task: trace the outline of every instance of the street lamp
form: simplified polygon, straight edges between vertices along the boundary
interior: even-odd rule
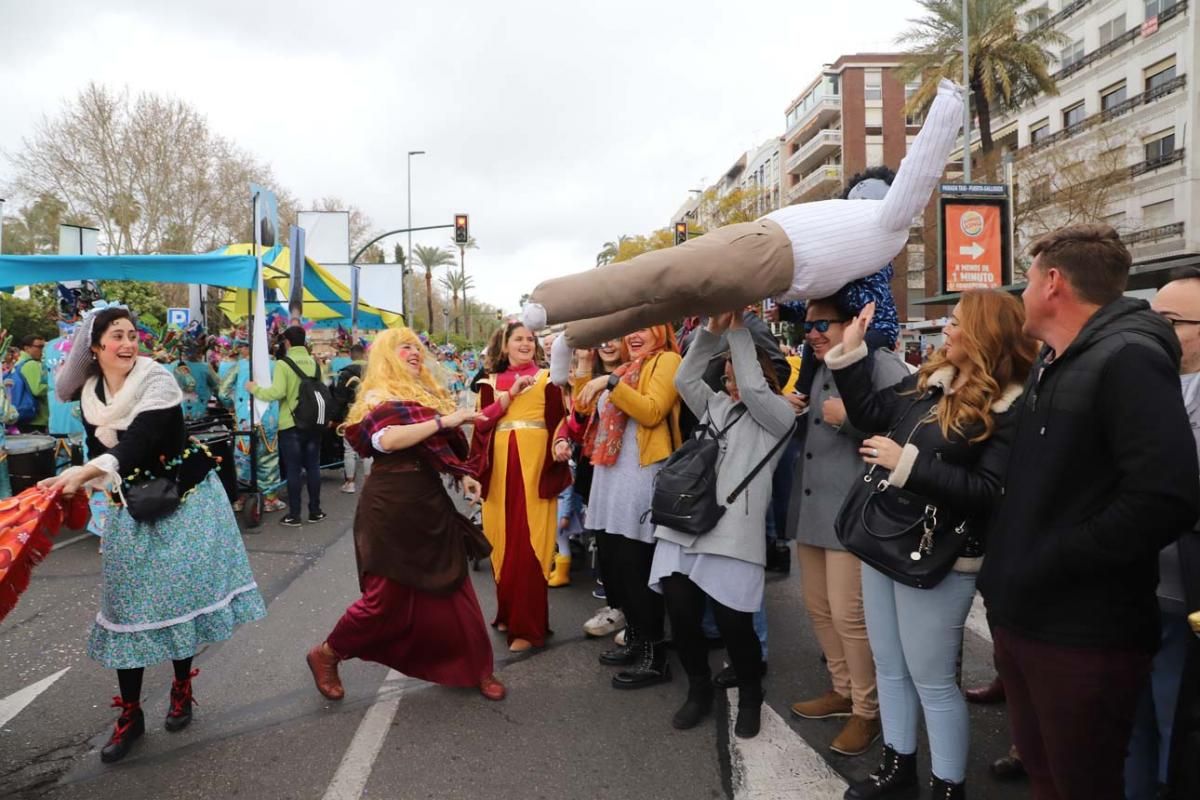
[[[409,318],[408,311],[408,286],[406,275],[412,264],[412,257],[411,230],[412,226],[411,203],[411,158],[415,155],[424,155],[425,151],[407,151],[407,190],[408,224],[406,262],[402,270],[402,314],[405,319],[405,324],[411,326],[412,322]],[[431,319],[428,324],[432,325]]]

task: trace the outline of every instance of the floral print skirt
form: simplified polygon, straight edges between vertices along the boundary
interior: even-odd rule
[[[205,644],[228,639],[238,625],[265,617],[266,608],[255,581],[232,508],[216,473],[210,473],[184,500],[176,512],[153,523],[138,523],[123,509],[114,509],[105,522],[101,605],[88,641],[88,656],[107,667],[117,669],[146,667],[167,660],[181,660],[192,656]]]

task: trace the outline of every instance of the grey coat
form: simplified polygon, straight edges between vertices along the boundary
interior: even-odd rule
[[[751,334],[745,328],[729,331],[727,336],[739,392],[746,411],[725,435],[717,468],[717,493],[722,503],[730,494],[783,437],[788,436],[795,420],[791,405],[767,385],[757,358]],[[765,521],[771,495],[773,470],[783,451],[782,446],[729,508],[712,530],[700,536],[683,533],[660,525],[655,532],[656,538],[677,543],[689,552],[724,556],[765,566]],[[705,383],[704,376],[710,360],[724,347],[721,338],[703,329],[697,333],[675,377],[675,384],[683,400],[697,418],[703,420],[707,411],[717,429],[727,427],[736,405],[727,393],[714,391]]]
[[[826,398],[839,396],[831,371],[823,362],[818,368],[813,382],[808,411],[802,421],[808,427],[803,454],[798,458],[789,508],[788,527],[799,543],[832,550],[845,550],[837,539],[834,523],[853,482],[861,478],[866,468],[858,452],[862,441],[877,432],[863,432],[855,429],[847,422],[838,429],[822,420],[822,406]],[[889,388],[909,375],[905,365],[893,351],[881,349],[873,352],[873,382],[876,390]]]

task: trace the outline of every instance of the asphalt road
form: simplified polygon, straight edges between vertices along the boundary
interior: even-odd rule
[[[727,707],[720,705],[712,721],[686,733],[673,730],[668,721],[684,695],[684,680],[630,693],[609,689],[610,670],[595,663],[608,641],[586,639],[579,626],[599,606],[587,563],[577,563],[572,586],[551,591],[551,617],[555,635],[545,650],[512,658],[496,635],[497,672],[510,689],[505,702],[489,703],[472,690],[447,689],[404,678],[378,665],[352,661],[341,666],[348,697],[340,703],[328,703],[315,691],[303,657],[357,595],[350,527],[356,497],[340,494],[334,473],[324,483],[327,521],[297,529],[281,528],[275,515],[245,542],[269,610],[268,617],[197,656],[196,719],[184,732],[169,735],[162,728],[171,676],[169,664],[147,670],[144,699],[148,732],[128,759],[112,767],[100,764],[97,749],[106,741],[115,715],[108,702],[116,692],[115,675],[88,660],[83,645],[96,609],[100,562],[96,541],[90,538],[59,548],[37,569],[30,590],[0,627],[0,797],[81,800],[85,798],[450,798],[689,798],[839,797],[846,778],[861,777],[875,765],[878,749],[857,760],[837,757],[827,749],[840,723],[792,720],[787,705],[827,688],[825,672],[801,603],[797,574],[768,580],[769,655],[768,702],[774,710],[758,740],[740,744],[729,735]],[[972,710],[972,767],[968,780],[973,798],[1025,798],[1026,787],[996,784],[986,775],[986,764],[1007,749],[1003,707]],[[967,683],[990,678],[990,645],[969,630],[963,659]],[[494,611],[494,588],[487,568],[471,574],[486,615]]]

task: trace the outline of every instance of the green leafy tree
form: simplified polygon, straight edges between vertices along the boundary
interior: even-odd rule
[[[412,249],[415,260],[425,271],[425,281],[427,320],[430,326],[428,330],[432,333],[432,321],[434,317],[434,300],[433,271],[439,267],[454,264],[453,255],[449,250],[435,246],[417,245]]]
[[[460,260],[461,291],[462,295],[466,328],[469,332],[470,322],[469,307],[467,303],[467,291],[475,286],[467,275],[465,269],[465,251],[470,250],[475,250],[479,247],[476,238],[469,235],[466,244],[452,243],[459,250]],[[458,333],[458,319],[456,315],[455,320],[455,333]],[[454,310],[457,316],[457,303]]]
[[[442,277],[440,282],[443,289],[450,293],[452,301],[452,311],[454,322],[454,331],[456,335],[460,333],[459,316],[459,301],[460,295],[465,301],[467,290],[474,288],[473,279],[462,272],[451,269]]]
[[[613,241],[605,242],[601,250],[596,257],[596,266],[599,267],[613,262],[617,257],[619,250],[619,240],[627,238],[622,236],[617,242]]]
[[[1055,58],[1048,48],[1065,45],[1067,38],[1045,22],[1049,13],[1045,5],[1026,11],[1021,10],[1025,0],[968,0],[970,96],[978,121],[982,153],[986,163],[994,150],[991,126],[993,111],[1014,111],[1040,94],[1057,94],[1057,85],[1049,69]],[[898,76],[902,81],[921,80],[921,84],[906,106],[907,113],[924,112],[932,102],[941,78],[962,81],[962,12],[960,0],[917,0],[927,14],[911,21],[912,26],[897,39],[898,44],[909,48],[908,57]]]
[[[107,300],[123,303],[136,315],[140,317],[148,315],[160,320],[165,320],[167,306],[163,295],[156,284],[134,281],[101,281],[98,286],[101,293]]]
[[[13,342],[18,342],[24,337],[31,334],[43,337],[48,340],[54,338],[59,334],[56,322],[57,312],[53,298],[47,300],[45,294],[39,295],[35,293],[28,301],[15,296],[7,294],[0,296],[0,315],[3,327],[13,338]]]

